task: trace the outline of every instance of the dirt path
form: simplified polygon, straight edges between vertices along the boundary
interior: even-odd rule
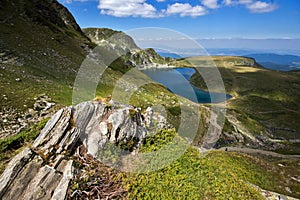
[[[253,154],[260,154],[268,156],[272,156],[274,157],[290,159],[292,158],[296,158],[300,159],[300,155],[286,155],[277,153],[270,151],[261,150],[257,149],[246,148],[230,147],[224,147],[217,150],[225,151],[238,152]]]

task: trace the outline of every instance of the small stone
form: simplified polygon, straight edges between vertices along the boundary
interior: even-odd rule
[[[35,114],[35,111],[34,110],[30,108],[29,110],[28,108],[28,113],[31,114]]]
[[[19,78],[14,79],[18,82],[20,82],[22,80]]]
[[[20,125],[16,125],[12,126],[13,129],[17,129],[20,128]]]
[[[289,187],[285,187],[285,190],[290,193],[292,193],[291,189]]]

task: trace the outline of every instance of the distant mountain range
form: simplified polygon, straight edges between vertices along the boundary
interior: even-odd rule
[[[183,57],[175,53],[161,52],[157,51],[157,52],[160,56],[174,58],[180,58]]]
[[[267,53],[263,54],[250,54],[245,56],[254,58],[259,64],[260,64],[266,68],[275,70],[284,71],[296,70],[300,69],[300,56],[292,55],[282,55],[276,54]]]
[[[233,49],[207,49],[208,55],[237,56],[242,56],[254,58],[259,64],[268,69],[276,70],[280,71],[284,71],[299,70],[300,68],[300,56],[294,55],[285,55],[274,53],[261,53],[258,51],[253,50]],[[178,53],[160,52],[158,51],[159,54],[164,57],[178,58],[185,57],[194,56],[196,55],[191,55],[187,53]],[[180,56],[183,55],[185,56]]]

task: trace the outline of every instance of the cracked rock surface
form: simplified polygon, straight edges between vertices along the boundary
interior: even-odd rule
[[[140,110],[131,106],[119,104],[115,102],[104,103],[93,101],[95,102],[85,102],[73,107],[67,107],[60,110],[50,119],[32,145],[25,148],[11,160],[0,178],[0,199],[65,199],[70,181],[74,175],[72,156],[78,147],[78,142],[81,141],[90,155],[96,157],[99,150],[106,144],[117,144],[120,142],[135,141],[135,149],[144,140],[151,129],[152,124],[159,125],[160,127],[167,126],[166,120],[158,114],[153,113],[151,109],[142,114]]]

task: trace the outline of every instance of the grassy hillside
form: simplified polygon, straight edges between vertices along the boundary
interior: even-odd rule
[[[217,66],[223,79],[226,91],[235,97],[227,102],[228,114],[235,116],[254,135],[260,134],[265,135],[274,139],[278,139],[292,141],[300,138],[300,109],[298,101],[300,98],[300,78],[299,73],[293,72],[281,72],[264,69],[249,58],[237,57],[230,57],[214,56],[210,58]],[[199,66],[198,70],[203,73],[208,74],[213,71],[209,65],[204,64],[208,58],[202,57],[196,57],[186,59]],[[199,74],[194,74],[191,79],[191,83],[200,88],[207,89],[203,79]],[[294,143],[288,148],[294,153],[300,153],[299,148],[299,144]],[[182,65],[190,66],[186,61],[180,61]]]
[[[4,0],[0,2],[0,42],[1,80],[0,78],[1,92],[0,105],[9,108],[24,110],[23,104],[31,107],[32,98],[44,92],[56,101],[63,104],[70,103],[66,95],[71,93],[70,87],[73,82],[76,72],[87,53],[88,48],[94,46],[89,39],[85,36],[69,11],[61,5],[55,0],[48,1]],[[18,78],[22,81],[16,82]],[[6,98],[2,98],[4,94]]]
[[[170,165],[156,171],[141,173],[124,173],[109,169],[103,166],[99,162],[87,160],[94,166],[99,166],[95,169],[90,169],[87,165],[83,165],[79,162],[76,167],[85,169],[84,173],[76,177],[72,182],[69,194],[70,195],[77,190],[76,198],[90,198],[95,197],[105,198],[107,194],[114,195],[127,199],[247,199],[256,200],[265,199],[262,195],[262,191],[256,187],[258,186],[263,189],[268,190],[295,197],[300,197],[299,186],[295,178],[299,172],[297,165],[299,159],[286,160],[274,157],[254,156],[238,153],[218,151],[212,151],[201,155],[197,149],[189,147],[186,152]],[[170,144],[173,138],[178,136],[173,130],[162,131],[147,139],[141,147],[140,151],[145,152],[157,151],[165,145]],[[106,184],[101,186],[109,192],[106,192],[93,190],[98,180],[103,180]],[[107,184],[115,190],[107,190]],[[107,178],[107,173],[109,173],[112,178]],[[274,193],[273,198],[278,198]],[[123,185],[120,189],[120,181]],[[164,155],[168,160],[168,155]],[[286,191],[287,187],[291,191]],[[146,166],[151,168],[150,164]]]

